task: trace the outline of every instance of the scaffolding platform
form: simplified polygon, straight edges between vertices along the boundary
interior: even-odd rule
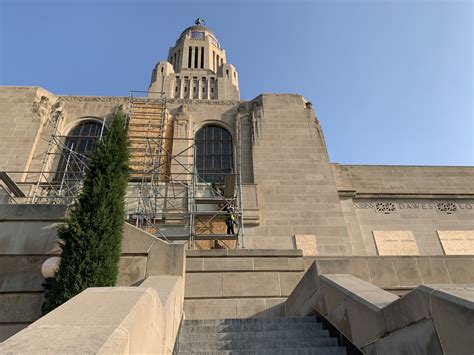
[[[235,248],[240,247],[239,239],[243,238],[243,220],[241,178],[240,174],[241,158],[240,136],[238,142],[238,149],[234,149],[234,170],[224,176],[222,183],[212,183],[199,174],[196,165],[196,143],[194,138],[174,137],[173,118],[168,112],[166,98],[162,95],[154,96],[161,98],[136,97],[141,92],[130,92],[128,117],[129,137],[131,144],[131,164],[133,180],[139,182],[137,207],[133,214],[137,225],[160,238],[170,242],[179,241],[189,241],[188,248],[196,248],[199,241],[222,241],[229,240],[236,241]],[[224,234],[225,228],[224,219],[232,213],[237,220],[239,227],[237,234]]]
[[[188,248],[203,248],[206,243],[196,244],[200,241],[236,241],[232,245],[236,248],[244,247],[243,242],[244,235],[241,170],[241,135],[240,120],[236,121],[237,136],[229,143],[231,167],[212,172],[197,167],[196,158],[198,147],[204,140],[196,140],[192,131],[176,136],[173,117],[168,110],[166,97],[158,95],[147,97],[151,93],[131,91],[126,109],[129,146],[129,165],[131,172],[126,199],[126,220],[165,241],[188,241]],[[87,152],[78,148],[82,139],[96,139],[91,144],[103,139],[106,130],[108,114],[101,123],[97,122],[95,136],[82,132],[72,135],[63,135],[64,118],[59,108],[48,120],[48,141],[40,171],[12,172],[0,172],[0,185],[7,194],[3,198],[14,203],[55,204],[74,205],[81,191],[87,165]],[[226,234],[225,219],[231,215],[239,229],[236,234]],[[230,247],[224,243],[214,243],[213,247]],[[11,174],[18,174],[18,178]]]

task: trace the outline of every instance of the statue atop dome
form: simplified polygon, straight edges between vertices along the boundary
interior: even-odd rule
[[[203,18],[199,17],[195,20],[195,24],[199,26],[205,26],[205,20]]]

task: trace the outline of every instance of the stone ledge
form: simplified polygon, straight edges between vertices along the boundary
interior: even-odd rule
[[[303,255],[301,250],[295,249],[230,249],[215,249],[211,250],[186,250],[186,258],[205,257],[224,257],[228,256],[239,257],[254,257],[258,256],[265,257],[277,256],[296,257],[302,257]]]
[[[28,221],[59,221],[65,219],[66,209],[66,205],[50,205],[52,204],[44,205],[22,204],[0,204],[0,221],[21,221],[19,220]]]
[[[358,278],[377,286],[389,290],[409,290],[421,284],[474,283],[474,256],[447,256],[439,255],[437,256],[359,256],[337,257],[305,257],[304,260],[306,268],[316,262],[317,274],[350,274]]]
[[[303,259],[298,257],[282,257],[278,256],[263,257],[259,256],[253,257],[238,257],[229,256],[225,257],[208,257],[197,258],[199,257],[188,258],[186,265],[186,273],[207,272],[233,272],[256,271],[297,271],[304,272],[304,266]]]

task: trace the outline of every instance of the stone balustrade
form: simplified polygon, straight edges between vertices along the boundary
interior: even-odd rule
[[[474,346],[474,284],[452,284],[422,285],[400,298],[391,293],[349,274],[334,274],[318,275],[317,264],[313,263],[286,302],[286,311],[288,316],[303,316],[315,312],[321,315],[363,352],[369,354],[388,354],[399,353],[422,354],[472,354]]]
[[[78,354],[88,353],[105,354],[152,353],[159,354],[172,354],[182,315],[184,294],[184,276],[162,275],[149,277],[138,287],[119,287],[89,288],[7,340],[0,344],[0,353],[29,354],[33,353]]]

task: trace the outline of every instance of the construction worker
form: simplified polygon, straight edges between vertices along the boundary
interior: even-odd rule
[[[226,220],[227,230],[227,234],[235,234],[234,227],[237,223],[236,220],[236,215],[232,206],[229,206],[227,209],[228,214]]]

